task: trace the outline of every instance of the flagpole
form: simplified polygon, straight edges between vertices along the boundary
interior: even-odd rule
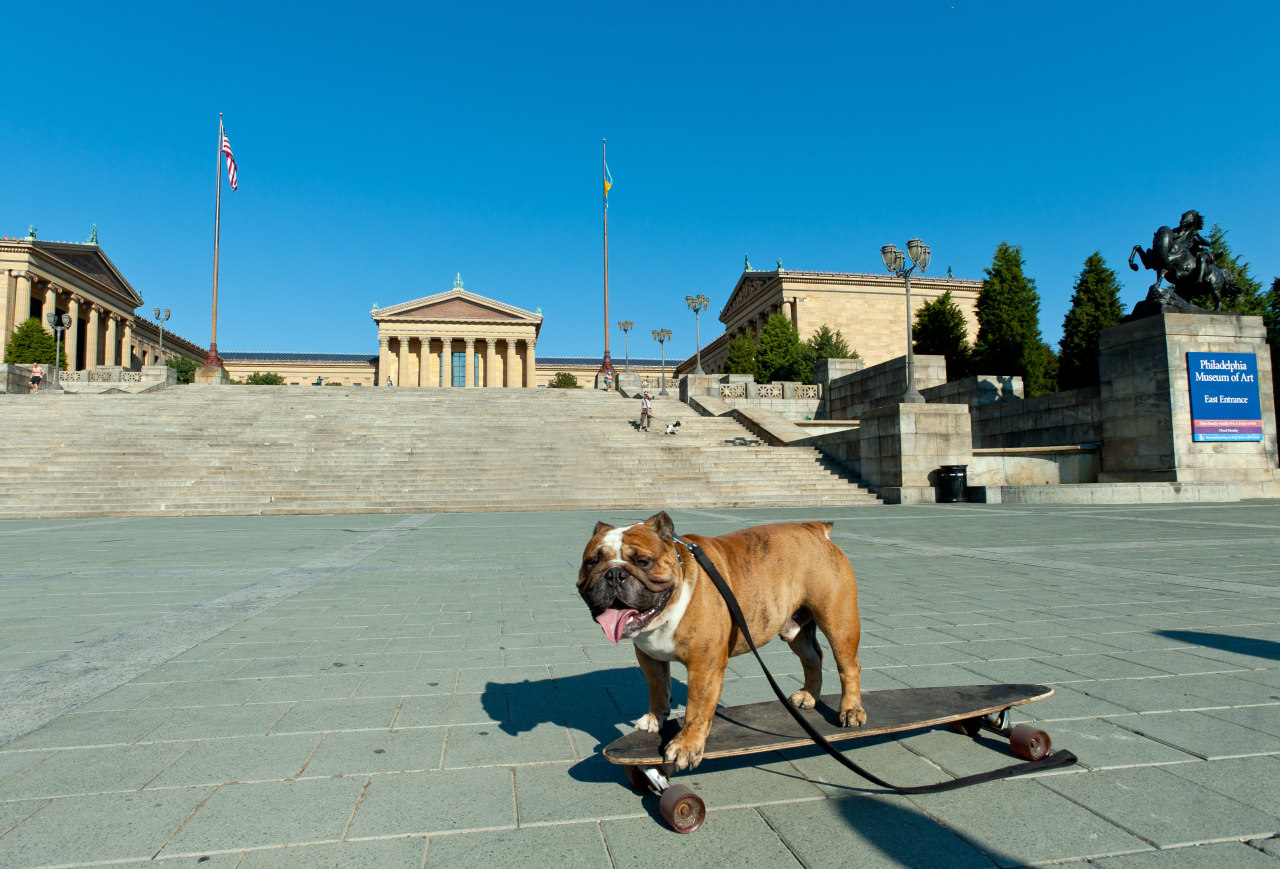
[[[217,353],[217,325],[220,227],[220,201],[222,166],[223,114],[219,113],[219,130],[217,146],[215,216],[215,239],[212,284],[212,313],[211,340],[209,353],[204,363],[205,367],[213,366],[221,368],[223,364]]]
[[[602,365],[598,373],[602,374],[615,372],[610,358],[609,339],[609,325],[608,246],[607,202],[608,190],[603,183],[607,175],[607,163],[606,140],[602,138],[602,179],[603,201],[602,205],[603,223],[603,253],[604,275],[604,351]]]

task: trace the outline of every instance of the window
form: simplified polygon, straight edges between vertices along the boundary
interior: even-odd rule
[[[451,382],[453,387],[465,387],[465,366],[466,356],[465,352],[452,352],[452,380]]]
[[[477,387],[481,387],[481,358],[478,352],[474,354],[473,363],[474,381],[473,386]]]

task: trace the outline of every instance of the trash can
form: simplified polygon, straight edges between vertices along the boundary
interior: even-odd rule
[[[938,503],[954,503],[966,501],[967,476],[967,465],[947,465],[940,468],[938,477],[937,498]]]

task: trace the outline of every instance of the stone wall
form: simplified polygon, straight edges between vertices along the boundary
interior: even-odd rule
[[[922,394],[929,403],[967,404],[972,408],[1003,402],[1017,401],[1025,396],[1022,378],[1017,376],[978,375],[922,389]]]
[[[1040,447],[1096,443],[1102,440],[1101,406],[1098,387],[1086,387],[1037,397],[972,407],[974,447],[979,448],[1001,448]]]
[[[900,357],[834,378],[827,385],[819,418],[830,419],[859,419],[870,410],[897,404],[907,387],[906,357]],[[916,355],[915,360],[915,376],[917,388],[921,390],[946,384],[945,356]],[[819,379],[815,371],[815,383]]]
[[[31,365],[9,364],[0,363],[0,392],[15,394],[27,394],[30,390],[29,384]]]

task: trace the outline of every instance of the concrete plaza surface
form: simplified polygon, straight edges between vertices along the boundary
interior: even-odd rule
[[[1280,864],[1280,544],[1280,503],[1067,507],[1001,505],[673,511],[677,530],[713,534],[772,520],[830,519],[859,576],[865,689],[1013,681],[1050,683],[1057,695],[1022,709],[1081,759],[1079,767],[911,799],[881,792],[812,749],[712,761],[678,778],[705,798],[710,813],[702,831],[682,837],[662,825],[654,797],[636,794],[598,752],[645,710],[645,689],[629,643],[610,644],[574,593],[578,558],[596,519],[629,523],[647,513],[609,512],[7,521],[0,529],[0,867],[100,865],[614,867],[701,865],[975,867],[1077,862],[1113,869]],[[853,759],[892,782],[919,784],[1009,764],[1008,748],[994,738],[971,739],[943,728],[849,743]],[[753,658],[733,659],[724,702],[763,701],[771,696]],[[800,668],[786,646],[774,641],[765,657],[790,685]]]

